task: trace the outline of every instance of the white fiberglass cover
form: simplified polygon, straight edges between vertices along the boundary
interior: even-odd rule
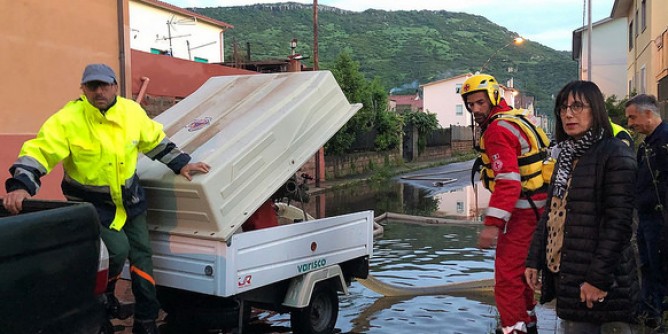
[[[149,229],[153,230],[212,239],[228,240],[247,218],[311,157],[361,108],[361,104],[350,105],[331,73],[327,71],[213,77],[185,99],[154,119],[163,124],[167,136],[196,161],[204,161],[212,167],[208,174],[196,174],[191,182],[174,173],[161,163],[142,156],[138,165],[138,174],[147,193]]]

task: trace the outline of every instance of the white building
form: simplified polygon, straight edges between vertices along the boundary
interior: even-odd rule
[[[224,61],[224,32],[234,26],[158,0],[133,0],[129,2],[130,24],[130,47],[136,50],[158,54],[171,55],[178,58],[207,63],[218,63]]]
[[[626,80],[627,60],[626,56],[627,40],[625,39],[627,26],[625,18],[614,19],[607,18],[592,23],[591,40],[591,80],[589,76],[588,61],[589,57],[588,52],[588,25],[573,31],[572,58],[578,62],[579,66],[580,80],[590,80],[597,84],[606,97],[614,95],[619,99],[626,97],[628,93]]]
[[[446,128],[453,125],[460,126],[470,126],[473,121],[470,114],[465,107],[460,92],[463,83],[473,74],[469,73],[428,83],[421,86],[423,93],[423,107],[425,112],[436,114],[439,123],[441,127]],[[518,92],[514,89],[500,84],[500,92],[510,107],[515,107],[515,96]]]
[[[471,118],[465,107],[460,94],[460,90],[464,82],[471,74],[469,73],[428,83],[421,86],[423,93],[423,108],[424,112],[436,114],[439,123],[441,127],[446,128],[452,125],[467,126],[471,125]]]

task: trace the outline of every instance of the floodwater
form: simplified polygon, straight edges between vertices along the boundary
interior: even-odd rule
[[[319,210],[321,216],[331,216],[363,210],[374,210],[376,216],[389,212],[422,216],[458,219],[464,224],[423,225],[398,221],[385,221],[383,234],[375,239],[370,269],[371,274],[381,281],[403,286],[423,287],[463,281],[493,278],[494,250],[478,250],[475,245],[480,224],[471,224],[485,207],[489,197],[486,190],[479,190],[470,184],[470,161],[413,173],[384,182],[371,182],[345,189],[337,189],[312,198],[307,209],[311,212]],[[340,310],[336,328],[341,333],[494,333],[497,326],[498,316],[491,293],[475,292],[455,296],[445,295],[406,297],[385,297],[364,287],[358,282],[353,282],[348,295],[340,297]],[[261,333],[290,333],[289,315],[270,312],[260,312],[257,316],[258,322],[264,322],[266,326]],[[321,203],[319,208],[314,208],[314,203]]]
[[[365,210],[374,210],[376,216],[389,212],[420,216],[447,218],[448,224],[424,225],[393,220],[384,221],[384,234],[375,237],[373,255],[370,262],[370,273],[379,280],[401,286],[422,287],[474,280],[493,278],[494,251],[476,249],[480,213],[486,208],[490,193],[481,187],[471,185],[470,176],[471,161],[411,173],[382,182],[370,182],[343,189],[331,190],[311,198],[305,208],[312,216],[325,217]],[[353,282],[347,296],[340,296],[340,309],[336,327],[337,333],[388,333],[481,334],[494,333],[498,322],[498,315],[491,292],[476,292],[454,295],[436,295],[405,297],[386,297],[368,289],[357,282]],[[290,315],[261,310],[253,310],[250,325],[244,327],[243,333],[290,333]],[[542,307],[538,309],[540,334],[554,333],[555,321],[554,311]],[[129,320],[123,333],[129,333]],[[224,331],[211,331],[208,333],[229,333]]]
[[[375,241],[374,250],[370,271],[379,280],[405,286],[428,286],[493,277],[493,251],[482,251],[474,248],[478,226],[427,226],[391,221],[385,225],[384,234]],[[453,296],[384,297],[364,287],[357,282],[353,282],[348,295],[340,297],[340,311],[336,328],[342,333],[493,333],[497,325],[497,314],[491,294],[477,293]],[[258,315],[259,319],[271,324],[265,333],[289,333],[289,315],[264,312]]]

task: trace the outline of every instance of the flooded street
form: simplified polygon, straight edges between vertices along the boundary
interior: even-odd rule
[[[492,278],[494,251],[483,251],[473,248],[478,226],[425,226],[391,221],[386,224],[383,236],[375,242],[371,268],[372,275],[379,280],[401,286],[420,287],[477,279]],[[497,321],[497,314],[491,293],[474,293],[451,296],[384,297],[364,287],[358,282],[354,282],[350,288],[350,295],[340,298],[340,311],[336,327],[342,333],[405,333],[409,331],[416,333],[494,333]],[[262,312],[258,318],[271,324],[265,333],[289,333],[289,316]]]
[[[314,203],[321,203],[321,215],[330,216],[363,210],[374,210],[376,216],[389,212],[420,216],[448,218],[455,224],[427,225],[392,220],[384,222],[384,233],[375,239],[370,271],[375,278],[398,286],[419,287],[441,285],[449,283],[493,278],[494,251],[476,249],[477,234],[481,226],[475,223],[489,200],[489,191],[471,185],[470,176],[471,161],[409,173],[383,182],[370,182],[343,189],[337,189],[312,197],[307,210],[315,211]],[[387,297],[367,289],[358,282],[353,282],[348,296],[340,297],[340,311],[336,327],[340,333],[494,333],[497,326],[498,316],[491,291],[475,291],[453,295],[433,295],[409,297]],[[257,323],[264,323],[260,333],[290,333],[289,315],[270,312],[259,312]],[[538,312],[546,323],[540,333],[554,333],[554,313],[549,308]]]
[[[476,248],[477,234],[481,227],[479,218],[489,199],[489,191],[470,184],[470,161],[433,168],[399,176],[382,182],[365,182],[351,187],[332,190],[313,196],[305,209],[314,216],[332,216],[364,210],[374,210],[376,217],[389,212],[419,216],[445,218],[446,224],[422,224],[390,219],[383,221],[384,233],[375,237],[373,255],[370,262],[370,274],[380,281],[403,287],[429,287],[450,283],[489,279],[493,278],[494,250],[481,250]],[[474,290],[465,293],[400,297],[386,297],[363,286],[355,280],[349,288],[350,295],[340,297],[340,309],[335,329],[340,333],[467,333],[494,333],[497,326],[498,316],[491,290]],[[254,309],[249,326],[244,327],[244,333],[290,333],[290,315]],[[555,333],[556,321],[552,307],[538,307],[540,333]],[[208,333],[228,333],[224,331],[211,331]]]

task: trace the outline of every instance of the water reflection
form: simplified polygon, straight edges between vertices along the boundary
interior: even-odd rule
[[[475,247],[480,225],[423,225],[394,221],[388,221],[383,235],[374,241],[374,254],[370,264],[370,271],[377,279],[397,285],[420,287],[450,283],[493,278],[494,251],[480,250]],[[454,295],[403,297],[385,297],[353,282],[349,295],[340,297],[340,311],[336,327],[342,333],[493,333],[499,320],[491,292],[477,292]],[[320,217],[337,215],[364,210],[374,210],[376,217],[388,211],[412,215],[464,219],[474,219],[487,205],[490,193],[485,190],[480,191],[469,183],[470,166],[455,166],[444,173],[458,181],[442,186],[434,186],[433,180],[405,180],[398,178],[382,182],[372,182],[345,189],[338,189],[313,197],[306,209]],[[262,333],[289,333],[289,315],[263,312],[258,315],[260,321],[270,325]]]
[[[318,217],[325,217],[366,210],[374,210],[377,217],[386,212],[392,212],[420,216],[461,219],[470,219],[479,218],[487,206],[491,193],[476,183],[475,185],[457,178],[457,183],[443,186],[433,186],[434,181],[416,180],[404,180],[399,177],[391,180],[371,182],[359,184],[352,187],[330,190],[323,194],[313,196],[311,202],[306,205],[306,211],[314,213]]]
[[[475,239],[479,226],[433,225],[428,226],[393,222],[387,222],[383,236],[374,243],[374,256],[371,261],[371,272],[378,279],[398,285],[411,286],[427,286],[493,277],[494,252],[478,250],[474,247]],[[350,288],[350,295],[340,297],[340,312],[336,327],[343,333],[440,333],[493,333],[497,323],[497,314],[491,292],[468,293],[459,295],[423,296],[409,298],[403,297],[384,297],[354,282]],[[289,333],[289,316],[264,311],[259,318],[272,324],[269,333]]]

